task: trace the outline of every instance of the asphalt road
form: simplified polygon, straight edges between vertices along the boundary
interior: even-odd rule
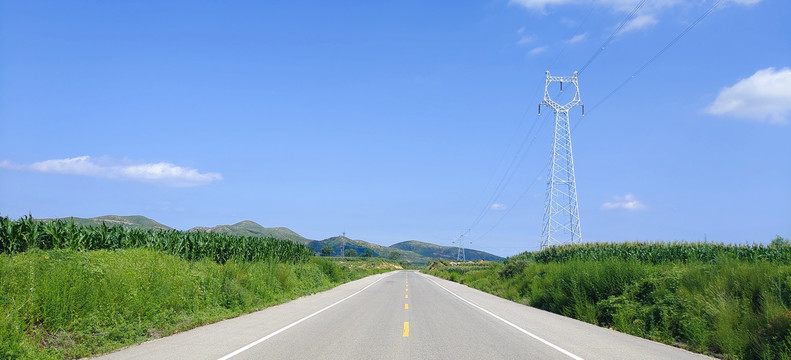
[[[448,281],[410,270],[372,276],[265,310],[209,325],[105,355],[102,359],[417,359],[708,359],[703,356],[518,304]]]

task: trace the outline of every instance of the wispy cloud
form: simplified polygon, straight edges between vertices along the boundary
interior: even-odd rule
[[[15,164],[7,160],[0,162],[0,167],[12,170],[32,171],[44,173],[64,174],[138,181],[177,187],[186,187],[206,185],[212,182],[222,180],[222,175],[218,173],[200,173],[198,170],[179,166],[165,162],[153,163],[123,164],[118,161],[107,159],[96,159],[89,156],[81,156],[72,158],[48,160],[27,164]]]
[[[577,21],[573,20],[574,19],[566,18],[564,17],[559,20],[560,24],[561,24],[570,28],[576,26],[577,26]]]
[[[625,12],[631,11],[640,0],[598,0],[594,1],[586,0],[509,0],[509,4],[513,4],[524,7],[528,10],[545,13],[548,7],[555,7],[567,5],[595,6],[609,8],[614,11]],[[649,2],[643,6],[643,9],[650,12],[663,8],[668,8],[689,3],[682,0],[655,0]],[[751,6],[757,4],[763,0],[726,0],[722,4],[733,4],[747,6]]]
[[[506,205],[498,203],[495,203],[490,206],[491,211],[492,210],[498,211],[500,210],[504,210],[506,209]]]
[[[586,33],[576,35],[569,39],[564,42],[571,44],[572,44],[581,42],[587,39],[588,35],[587,31]]]
[[[630,211],[634,211],[641,210],[646,208],[646,206],[636,199],[635,195],[627,194],[623,196],[617,195],[613,197],[613,201],[603,203],[601,208],[605,210],[613,210],[620,209]]]
[[[657,18],[652,15],[641,15],[636,17],[624,26],[620,33],[622,34],[628,32],[632,31],[639,30],[652,26],[658,23]]]
[[[575,3],[580,3],[580,0],[510,0],[508,4],[516,4],[524,7],[528,9],[541,12],[545,11],[548,5],[561,5]]]
[[[718,115],[727,115],[735,117],[776,124],[788,124],[791,111],[791,69],[785,68],[778,71],[772,67],[758,71],[746,79],[742,79],[732,86],[722,89],[713,103],[707,107],[706,111],[711,114]]]
[[[548,7],[557,7],[567,5],[595,6],[609,8],[615,11],[624,12],[631,11],[640,0],[599,0],[591,2],[590,0],[510,0],[508,4],[516,4],[530,10],[545,13]],[[681,0],[655,0],[647,4],[644,8],[653,9],[677,5],[684,2]],[[756,0],[729,0],[733,2],[747,2]]]
[[[522,46],[525,45],[532,43],[537,38],[534,36],[523,36],[517,41],[516,45]]]
[[[548,49],[548,46],[542,46],[534,48],[527,53],[530,55],[536,55],[540,54],[544,52]]]
[[[640,0],[598,0],[594,1],[586,0],[509,0],[509,4],[517,5],[524,8],[529,11],[544,14],[548,14],[548,9],[564,6],[568,6],[595,7],[608,9],[615,12],[624,13],[631,12]],[[659,22],[659,14],[666,10],[684,6],[689,6],[691,2],[682,0],[654,0],[643,4],[636,17],[622,29],[622,33],[632,31],[648,28]],[[722,6],[733,4],[734,5],[751,6],[756,4],[763,0],[727,0],[723,2]],[[562,18],[561,22],[571,23]]]
[[[762,1],[763,0],[728,0],[724,3],[729,4],[733,4],[744,5],[749,6],[754,5]]]

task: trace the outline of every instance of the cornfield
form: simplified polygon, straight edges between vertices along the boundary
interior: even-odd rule
[[[759,244],[747,245],[739,245],[715,243],[694,243],[674,242],[670,243],[630,242],[628,243],[592,243],[577,245],[566,245],[554,246],[534,253],[524,253],[517,256],[531,258],[538,263],[565,262],[571,260],[597,261],[611,259],[619,259],[634,260],[648,264],[657,264],[675,262],[689,263],[687,262],[710,263],[724,259],[731,259],[750,262],[764,261],[791,264],[791,246],[767,246]]]
[[[83,251],[104,249],[109,250],[135,248],[150,248],[178,256],[187,260],[211,259],[219,264],[230,260],[247,261],[272,260],[293,263],[305,262],[314,254],[311,248],[287,240],[242,236],[218,233],[186,232],[174,230],[148,230],[134,229],[117,226],[76,226],[73,221],[54,220],[38,221],[28,215],[18,220],[12,220],[7,217],[0,217],[0,254],[14,254],[24,252],[31,248],[46,249],[68,249]]]

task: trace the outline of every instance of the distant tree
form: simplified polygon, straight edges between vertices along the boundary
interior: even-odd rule
[[[344,256],[347,257],[356,257],[358,253],[357,252],[355,249],[346,249],[344,253]]]
[[[770,247],[777,247],[790,246],[791,242],[788,238],[784,238],[779,235],[775,235],[777,236],[770,242]]]
[[[359,256],[364,257],[372,257],[373,255],[372,249],[366,248],[364,252]]]
[[[331,256],[334,252],[333,248],[331,246],[327,245],[321,249],[321,255],[324,256]]]
[[[396,251],[393,251],[388,254],[388,259],[393,260],[397,260],[401,257],[401,253]]]

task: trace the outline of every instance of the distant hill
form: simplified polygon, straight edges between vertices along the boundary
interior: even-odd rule
[[[247,236],[270,237],[293,241],[301,244],[308,245],[314,241],[303,237],[290,229],[283,227],[266,228],[252,221],[247,220],[231,225],[218,225],[210,228],[206,227],[193,227],[187,231],[191,231],[226,233],[236,235]]]
[[[364,253],[366,249],[371,249],[373,256],[385,257],[389,257],[392,252],[397,252],[401,254],[398,260],[421,264],[430,262],[434,258],[429,258],[408,250],[405,250],[388,247],[360,240],[356,240],[345,238],[345,245],[344,249],[352,249],[356,250],[358,254]],[[318,254],[324,246],[331,246],[334,251],[334,256],[340,256],[342,245],[344,241],[341,237],[332,237],[327,239],[319,241],[315,241],[309,244]]]
[[[146,217],[138,215],[126,216],[107,215],[98,217],[88,218],[69,217],[56,219],[54,220],[71,221],[73,218],[75,225],[88,226],[101,226],[103,222],[108,226],[122,226],[139,229],[152,230],[172,230],[172,228]],[[45,221],[50,219],[40,219]]]
[[[400,249],[413,252],[430,259],[456,259],[458,254],[458,247],[452,247],[444,246],[412,240],[410,240],[391,245],[390,248]],[[470,249],[465,249],[465,256],[467,260],[502,261],[504,258],[486,252]]]
[[[417,264],[424,264],[436,259],[444,259],[455,260],[457,256],[457,248],[437,245],[413,240],[401,242],[388,247],[364,241],[338,237],[331,237],[320,241],[308,239],[285,227],[266,228],[252,221],[247,220],[231,225],[218,225],[213,227],[197,226],[187,231],[226,233],[243,236],[272,237],[278,239],[288,240],[308,246],[318,253],[326,246],[333,247],[333,256],[341,256],[341,248],[345,240],[345,249],[354,249],[359,254],[363,254],[366,249],[370,249],[374,257],[387,257],[394,252],[401,253],[399,260]],[[75,224],[99,226],[103,223],[109,226],[121,226],[142,229],[165,230],[172,230],[174,229],[151,219],[139,215],[129,216],[106,215],[92,218],[73,218]],[[500,261],[504,258],[492,254],[471,249],[465,249],[466,260],[475,260]],[[72,218],[61,218],[59,220],[70,221]],[[40,219],[45,221],[51,219]]]

